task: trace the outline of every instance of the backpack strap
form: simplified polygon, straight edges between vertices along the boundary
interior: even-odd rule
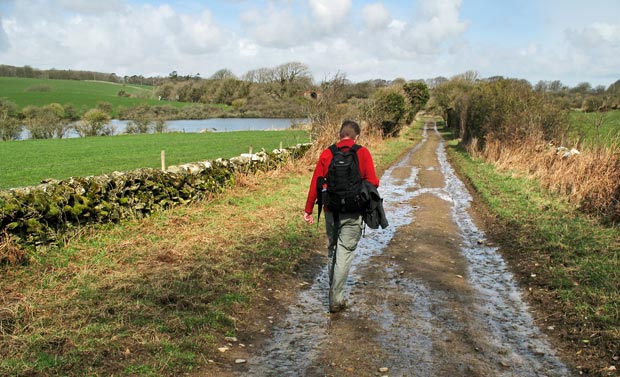
[[[339,149],[336,144],[331,144],[333,145],[330,145],[328,149],[332,152],[332,156],[336,154],[339,150]]]
[[[325,189],[325,178],[320,176],[317,180],[317,203],[318,207],[317,224],[317,228],[318,228],[320,220],[320,216],[323,208],[325,196],[326,196]]]
[[[337,144],[332,144],[328,149],[332,152],[332,156],[333,155],[339,151],[341,149],[337,147]],[[353,146],[348,150],[354,152],[357,156],[357,151],[362,148],[361,147],[361,146],[357,144],[353,144]]]
[[[353,144],[353,146],[348,150],[352,152],[353,152],[354,157],[358,166],[359,169],[360,167],[360,176],[361,174],[361,168],[359,164],[359,159],[357,153],[357,151],[361,149],[361,146],[357,144]],[[361,177],[362,179],[363,182],[363,177]]]

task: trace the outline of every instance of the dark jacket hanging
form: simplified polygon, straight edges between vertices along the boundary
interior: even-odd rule
[[[372,229],[378,229],[380,225],[382,229],[388,228],[389,224],[387,220],[383,206],[383,200],[380,196],[377,188],[372,184],[366,180],[363,181],[361,195],[362,199],[368,201],[368,209],[363,215],[364,222]]]

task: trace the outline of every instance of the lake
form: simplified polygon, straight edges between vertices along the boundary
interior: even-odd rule
[[[166,121],[167,128],[167,132],[186,132],[190,133],[207,132],[225,132],[255,130],[280,130],[287,129],[296,124],[304,124],[309,121],[306,119],[291,119],[269,118],[211,118],[213,119],[191,120],[172,120]],[[120,120],[114,119],[110,122],[114,127],[116,135],[124,133],[129,120]],[[64,136],[67,138],[80,137],[75,131],[71,130]],[[25,128],[21,135],[20,139],[30,139],[29,133]]]
[[[300,124],[307,123],[308,119],[292,119],[266,118],[212,118],[214,119],[194,120],[175,120],[165,121],[169,131],[186,132],[223,132],[253,130],[277,130],[288,129],[294,124]],[[123,120],[113,120],[112,123],[118,133],[122,133],[129,121]]]

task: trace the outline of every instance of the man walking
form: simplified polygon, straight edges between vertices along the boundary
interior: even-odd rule
[[[359,187],[362,180],[366,180],[375,187],[379,187],[379,180],[376,175],[372,157],[368,149],[356,144],[361,132],[360,126],[355,121],[347,120],[342,123],[339,135],[340,139],[338,143],[323,151],[315,168],[307,198],[303,218],[309,224],[315,223],[312,215],[314,204],[320,195],[319,190],[327,190],[327,203],[319,201],[325,208],[326,233],[328,238],[328,269],[330,286],[329,291],[329,310],[333,313],[341,311],[345,308],[344,287],[351,265],[354,251],[362,234],[363,225],[362,208],[354,204],[359,201],[354,196],[358,186],[357,179],[344,178],[348,182],[352,182],[348,185],[349,195],[353,190],[353,199],[333,199],[339,194],[332,191],[342,184],[336,183],[343,178],[336,176],[344,169],[337,170],[332,161],[336,155],[338,160],[342,165],[346,165],[346,156],[353,154],[352,159],[356,172],[359,170]],[[321,188],[317,187],[320,182]]]

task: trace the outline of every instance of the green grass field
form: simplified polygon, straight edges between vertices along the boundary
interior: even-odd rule
[[[581,137],[583,141],[590,143],[610,145],[616,145],[620,144],[620,110],[616,110],[603,113],[599,112],[592,113],[572,112],[568,115],[571,129],[571,135],[576,138]]]
[[[83,113],[89,109],[94,108],[101,102],[109,102],[113,107],[116,114],[121,107],[130,108],[141,104],[160,105],[165,104],[177,107],[187,106],[189,104],[178,102],[163,102],[153,98],[152,86],[125,85],[106,82],[65,80],[58,80],[0,77],[0,98],[4,97],[17,104],[20,110],[29,105],[42,106],[52,103],[73,104],[79,112]],[[118,96],[118,92],[122,90],[136,97],[132,98]],[[48,87],[49,91],[41,91],[36,88]]]
[[[256,153],[262,148],[269,151],[279,147],[281,141],[284,147],[310,141],[306,131],[240,131],[224,133],[174,133],[62,139],[13,141],[0,143],[0,189],[38,184],[44,178],[64,179],[74,176],[90,176],[147,167],[154,168],[161,167],[160,154],[165,149],[167,166],[219,158],[228,158],[248,152],[250,145]]]

